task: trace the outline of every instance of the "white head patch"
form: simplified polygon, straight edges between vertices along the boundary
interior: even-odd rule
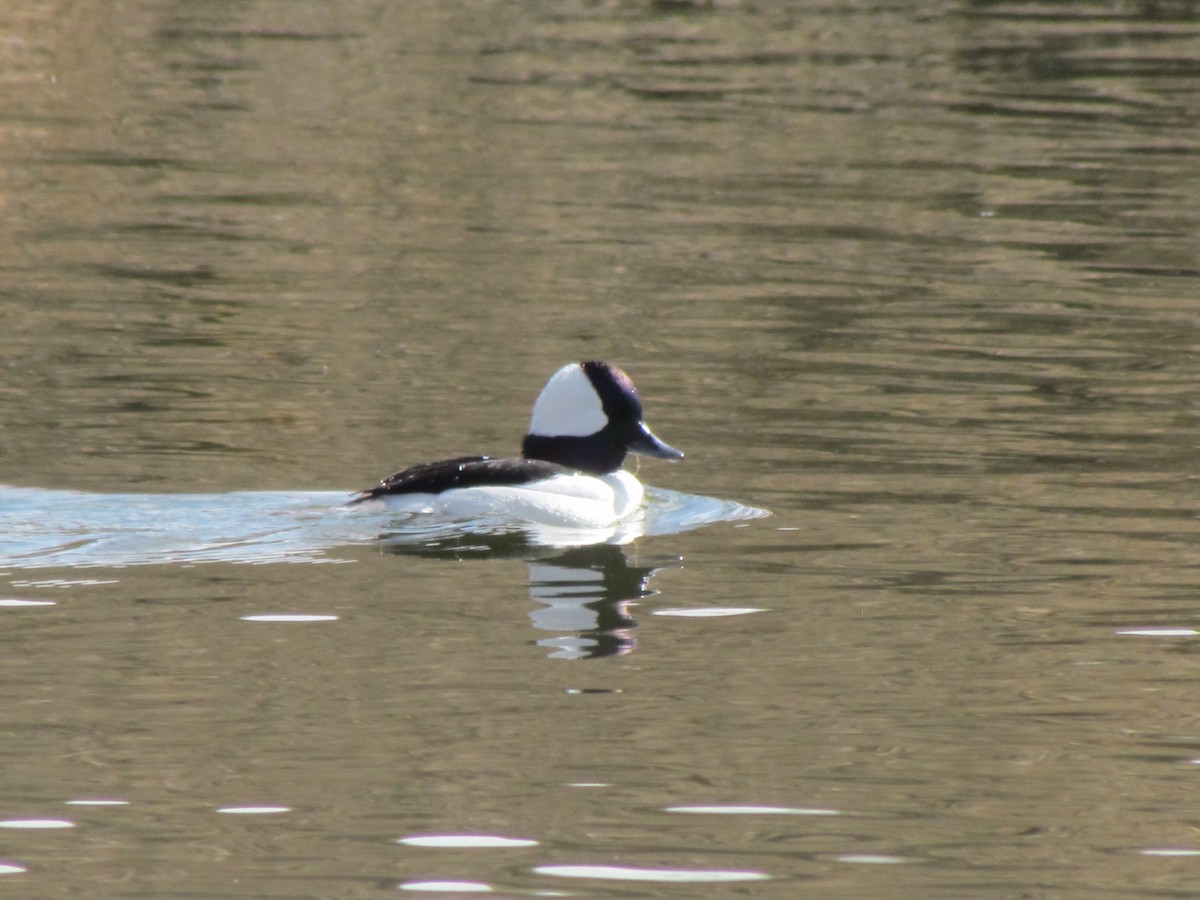
[[[593,387],[589,378],[579,364],[573,363],[563,367],[551,377],[535,402],[528,433],[543,436],[587,436],[602,430],[608,423],[600,398]]]

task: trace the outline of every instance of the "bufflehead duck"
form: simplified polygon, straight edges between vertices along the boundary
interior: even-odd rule
[[[596,360],[565,365],[552,376],[536,400],[520,458],[461,457],[417,465],[391,475],[372,488],[356,494],[351,504],[381,499],[389,509],[455,518],[497,516],[545,525],[578,528],[609,528],[638,510],[645,492],[635,476],[620,468],[628,452],[672,460],[683,458],[683,453],[659,440],[642,421],[642,405],[632,381],[620,368]]]

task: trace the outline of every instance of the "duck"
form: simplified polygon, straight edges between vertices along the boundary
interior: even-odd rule
[[[628,453],[674,461],[684,458],[683,452],[661,441],[644,422],[642,402],[631,378],[618,367],[598,360],[565,364],[552,375],[536,399],[519,457],[463,456],[415,465],[397,472],[353,496],[347,505],[382,504],[389,511],[431,515],[440,519],[498,518],[544,526],[583,529],[608,529],[635,515],[641,509],[646,490],[634,474],[622,468]]]

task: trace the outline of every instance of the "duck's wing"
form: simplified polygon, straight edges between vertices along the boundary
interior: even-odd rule
[[[485,456],[471,456],[419,464],[394,473],[372,488],[359,492],[350,500],[350,504],[392,495],[423,493],[437,494],[446,490],[482,486],[509,485],[523,485],[557,475],[573,474],[575,470],[550,462],[517,458],[496,459]]]

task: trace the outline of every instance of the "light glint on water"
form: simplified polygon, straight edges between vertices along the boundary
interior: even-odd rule
[[[533,871],[539,874],[571,878],[670,883],[722,883],[765,880],[769,878],[767,874],[755,871],[646,868],[603,865],[548,865],[536,867]]]
[[[657,616],[681,618],[717,618],[747,615],[767,611],[763,608],[751,607],[712,607],[710,608],[670,608],[654,610],[653,614]]]
[[[1115,632],[1119,635],[1130,636],[1163,637],[1188,637],[1200,635],[1200,631],[1190,628],[1172,628],[1166,627],[1158,628],[1146,627],[1148,628],[1124,629]]]
[[[95,807],[118,806],[125,806],[129,805],[129,801],[113,799],[98,799],[76,799],[65,801],[66,805]]]
[[[481,893],[492,892],[493,888],[487,884],[479,882],[455,881],[425,881],[421,882],[404,882],[397,887],[401,890],[441,893]]]
[[[528,839],[488,835],[425,835],[397,838],[397,843],[419,847],[442,848],[520,848],[536,846],[539,841]]]
[[[677,813],[712,814],[719,815],[784,815],[807,816],[834,816],[842,814],[837,810],[813,808],[799,808],[756,806],[690,806],[668,807],[665,811]]]
[[[839,862],[855,864],[874,865],[880,865],[901,864],[915,861],[901,857],[883,854],[846,854],[836,857]]]

